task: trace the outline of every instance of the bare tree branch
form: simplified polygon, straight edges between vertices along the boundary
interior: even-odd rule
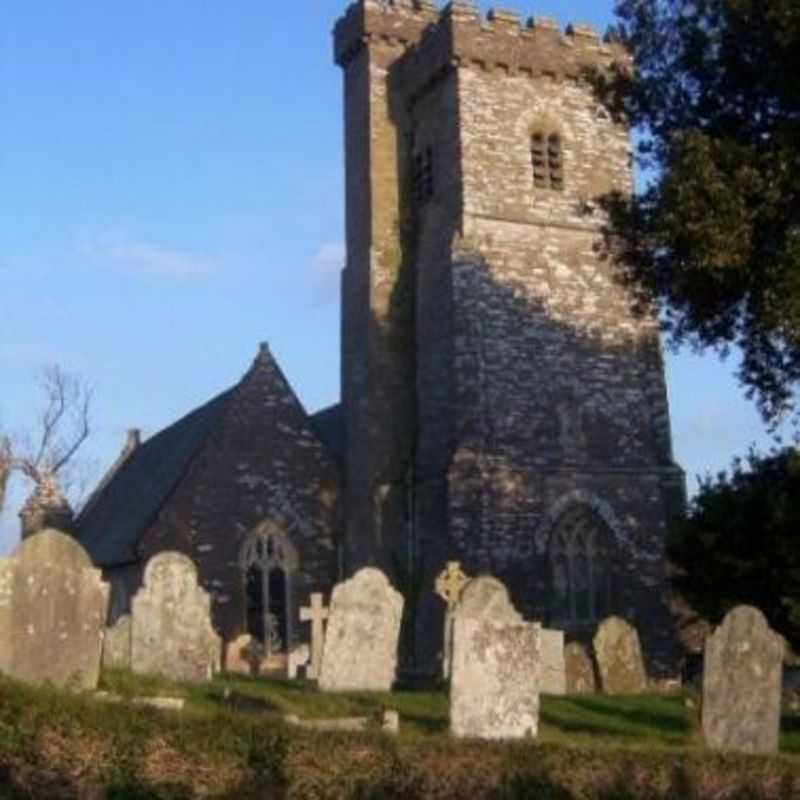
[[[37,380],[44,396],[44,402],[34,434],[16,438],[13,442],[6,436],[0,436],[0,478],[4,464],[8,472],[18,471],[39,486],[58,475],[72,459],[91,433],[91,407],[92,391],[86,382],[78,376],[65,371],[59,365],[53,364],[45,367],[38,373]]]
[[[12,469],[12,462],[11,445],[7,436],[0,436],[0,513],[4,506],[5,494],[8,482]]]

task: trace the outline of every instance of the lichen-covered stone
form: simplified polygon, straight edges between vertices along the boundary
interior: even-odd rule
[[[782,675],[785,641],[771,629],[760,610],[742,605],[729,612],[722,623],[706,641],[703,683],[702,726],[706,745],[714,749],[759,754],[776,753],[778,748],[780,720]]]
[[[597,691],[597,681],[592,660],[584,646],[578,642],[572,642],[565,646],[564,653],[566,676],[566,694],[574,694],[593,693]]]
[[[102,664],[105,669],[130,669],[131,665],[131,616],[126,614],[119,617],[114,625],[106,628],[104,638]]]
[[[537,736],[538,730],[540,671],[540,626],[535,623],[526,623],[511,604],[506,588],[494,578],[482,577],[469,581],[461,596],[461,601],[455,612],[450,690],[450,731],[457,737],[492,739],[511,739]]]
[[[593,639],[595,656],[597,663],[602,691],[607,694],[637,694],[647,691],[648,683],[638,633],[634,627],[620,617],[609,617],[601,623]]]
[[[381,571],[373,568],[365,568],[356,573],[352,578],[336,585],[332,593],[318,686],[325,691],[358,690],[389,691],[396,679],[397,651],[404,601],[402,595],[394,589]]]
[[[540,632],[541,682],[541,690],[542,694],[559,695],[564,695],[567,690],[564,645],[564,635],[563,631],[542,628]]]
[[[221,657],[221,641],[211,623],[211,599],[208,593],[198,585],[196,568],[191,559],[180,553],[168,551],[155,556],[148,562],[144,575],[144,584],[132,600],[131,647],[131,668],[136,673],[159,674],[174,680],[201,682],[210,679],[214,671],[219,669]]]
[[[109,587],[102,581],[100,571],[94,568],[84,549],[72,538],[56,530],[44,530],[25,539],[9,557],[0,559],[0,673],[31,683],[49,682],[60,687],[95,689],[99,676],[104,626],[108,607]]]

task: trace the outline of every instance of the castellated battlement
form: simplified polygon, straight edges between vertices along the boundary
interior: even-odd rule
[[[471,67],[487,71],[500,70],[508,74],[535,77],[544,75],[559,79],[580,79],[588,68],[608,69],[613,63],[628,64],[629,56],[620,44],[604,42],[593,27],[585,25],[569,25],[563,33],[553,18],[533,16],[525,20],[517,11],[493,8],[484,19],[473,3],[466,0],[454,0],[440,10],[429,0],[359,0],[351,6],[335,27],[335,53],[337,63],[343,66],[366,44],[375,40],[414,51],[404,66],[403,77],[408,89],[424,84],[448,67]]]

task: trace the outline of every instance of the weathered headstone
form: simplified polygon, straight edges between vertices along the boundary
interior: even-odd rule
[[[287,677],[291,680],[296,680],[299,676],[302,669],[304,672],[303,677],[309,678],[311,656],[311,647],[307,644],[299,644],[292,648],[288,655],[287,664]]]
[[[646,692],[648,684],[638,633],[635,628],[622,618],[613,616],[607,618],[600,624],[593,640],[602,691],[608,694],[636,694]]]
[[[311,664],[307,677],[311,679],[316,679],[320,673],[325,633],[324,625],[330,610],[324,606],[322,593],[312,593],[309,607],[300,608],[300,621],[305,622],[311,622]]]
[[[471,580],[464,589],[454,618],[452,667],[450,689],[450,730],[454,736],[489,739],[507,739],[537,736],[538,730],[540,675],[540,625],[525,622],[511,604],[506,587],[499,581],[488,576]]]
[[[164,552],[153,557],[145,568],[143,585],[132,599],[131,668],[135,673],[160,674],[172,679],[198,682],[209,679],[219,666],[221,643],[210,622],[210,595],[198,584],[196,567],[188,556],[174,552]]]
[[[777,753],[780,721],[783,658],[785,646],[784,640],[770,628],[762,613],[753,607],[740,606],[729,612],[721,625],[706,641],[703,684],[702,725],[705,742],[710,748],[756,754]]]
[[[542,694],[559,695],[566,695],[566,673],[564,649],[564,631],[548,629],[540,629],[541,669],[541,690]]]
[[[351,690],[389,691],[396,677],[397,651],[404,600],[402,595],[393,588],[384,574],[376,568],[365,568],[356,573],[352,578],[336,585],[332,594],[319,679],[320,689],[328,691]]]
[[[248,675],[260,675],[265,665],[264,648],[249,634],[243,634],[235,639],[226,643],[224,650],[224,668],[226,672]]]
[[[591,658],[583,645],[577,642],[573,642],[564,647],[564,655],[566,675],[566,694],[596,693],[597,689],[597,683],[594,666]]]
[[[87,553],[73,538],[54,530],[45,530],[23,541],[10,557],[0,559],[0,672],[20,680],[38,683],[49,681],[55,685],[91,689],[96,688],[100,670],[103,634],[109,599],[109,586],[102,581],[100,570],[95,569]]]
[[[461,568],[460,562],[452,561],[447,563],[446,567],[437,577],[435,583],[435,592],[446,604],[442,658],[442,674],[444,679],[449,679],[452,659],[452,637],[454,613],[460,599],[461,593],[470,579]]]
[[[119,617],[114,625],[106,628],[103,644],[102,664],[105,669],[112,669],[117,668],[130,669],[131,663],[131,616],[126,614]]]

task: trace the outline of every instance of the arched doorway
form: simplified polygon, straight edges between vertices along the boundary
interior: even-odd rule
[[[248,535],[242,547],[241,560],[245,589],[247,632],[263,645],[266,656],[288,652],[292,642],[292,616],[291,577],[297,568],[297,557],[296,552],[285,532],[272,522],[262,524]]]
[[[590,508],[583,506],[575,506],[564,513],[556,522],[550,539],[549,554],[551,582],[550,605],[550,621],[568,628],[576,625],[594,623],[611,613],[611,576],[609,546],[612,539],[611,532],[605,522]]]

